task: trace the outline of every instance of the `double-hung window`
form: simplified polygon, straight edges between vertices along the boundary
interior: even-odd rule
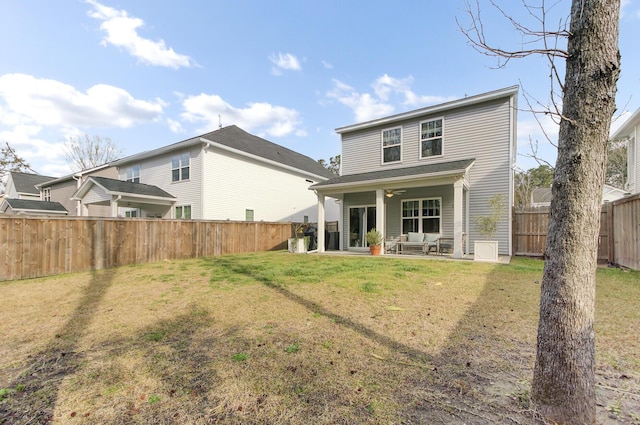
[[[443,118],[420,122],[420,138],[421,153],[420,151],[421,158],[427,158],[437,156],[441,156],[443,151]]]
[[[175,218],[178,219],[191,219],[191,205],[183,205],[181,206],[176,206],[175,209]]]
[[[402,202],[402,232],[405,234],[409,232],[432,233],[441,233],[441,198],[427,198],[429,199],[408,200]]]
[[[127,169],[126,181],[128,182],[139,183],[140,181],[140,165],[135,165]]]
[[[172,164],[172,182],[187,180],[190,178],[190,157],[189,153],[185,153],[180,155],[172,157],[171,166]]]
[[[43,189],[42,190],[42,200],[45,201],[51,201],[51,189],[49,188],[45,188]]]
[[[401,158],[402,131],[401,126],[396,128],[388,129],[382,131],[382,164],[400,162]]]

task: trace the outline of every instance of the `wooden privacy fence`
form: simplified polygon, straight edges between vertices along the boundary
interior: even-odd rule
[[[599,235],[598,260],[638,270],[640,266],[640,194],[628,197],[605,204],[601,212],[601,219]],[[549,218],[548,208],[524,211],[514,211],[513,215],[512,230],[513,251],[514,255],[529,256],[542,256],[546,247],[546,243]]]
[[[0,281],[54,275],[62,273],[85,271],[132,264],[239,253],[287,249],[287,239],[291,237],[292,227],[290,223],[243,222],[219,221],[186,221],[146,219],[86,218],[28,218],[12,216],[0,218]]]

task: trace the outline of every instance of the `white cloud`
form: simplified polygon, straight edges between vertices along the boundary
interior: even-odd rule
[[[351,109],[355,116],[355,121],[366,121],[386,115],[392,114],[395,111],[393,106],[373,97],[369,93],[360,94],[352,87],[338,80],[334,80],[334,88],[327,93],[327,97],[334,99]]]
[[[275,75],[282,75],[282,71],[285,70],[299,71],[302,69],[299,61],[296,56],[289,53],[284,54],[280,53],[277,55],[271,55],[269,59],[275,65],[272,68],[272,73]]]
[[[411,87],[415,79],[411,76],[404,79],[397,79],[385,74],[378,78],[372,85],[376,94],[382,99],[386,101],[392,95],[398,95],[404,98],[402,104],[406,106],[417,107],[422,107],[431,104],[440,103],[454,99],[450,97],[419,95],[412,91]]]
[[[326,94],[328,98],[334,99],[353,110],[356,121],[360,122],[370,120],[392,114],[396,111],[396,105],[401,105],[402,109],[423,107],[429,104],[438,103],[454,99],[450,97],[417,95],[411,88],[414,80],[411,76],[404,79],[398,79],[385,74],[372,82],[373,93],[359,93],[352,87],[338,80],[334,80],[334,87]]]
[[[128,53],[145,63],[152,65],[168,67],[176,69],[182,67],[189,67],[193,65],[192,59],[188,56],[176,53],[173,49],[166,46],[164,40],[154,41],[141,37],[138,33],[138,29],[144,26],[144,21],[138,18],[128,16],[126,10],[119,10],[105,6],[94,0],[87,0],[95,9],[87,13],[91,17],[103,21],[100,28],[107,33],[101,44],[105,46],[109,44],[125,49]]]
[[[26,125],[53,126],[65,128],[88,126],[99,127],[110,127],[114,126],[124,128],[130,127],[137,123],[156,121],[162,115],[164,102],[157,99],[153,102],[136,99],[123,89],[103,84],[98,84],[91,87],[84,93],[67,84],[49,79],[40,79],[24,74],[5,74],[0,77],[0,107],[4,111],[0,117],[0,123],[7,126]]]
[[[517,141],[518,156],[517,161],[519,168],[525,170],[531,168],[537,167],[537,162],[530,156],[534,155],[539,158],[553,165],[555,162],[557,154],[557,143],[559,127],[549,115],[538,115],[538,121],[533,117],[532,113],[523,111],[519,115],[519,119],[517,125],[518,137]],[[532,149],[537,149],[537,152],[533,152]]]
[[[57,177],[71,173],[71,171],[65,159],[63,148],[63,142],[52,143],[45,140],[38,136],[42,130],[39,126],[25,125],[20,125],[8,130],[0,131],[0,141],[9,143],[19,156],[26,160],[35,171],[41,174]]]
[[[333,65],[332,64],[328,62],[323,60],[322,62],[321,62],[324,68],[329,69],[333,69]]]
[[[234,124],[247,131],[254,132],[260,136],[268,136],[279,137],[293,134],[306,136],[306,132],[302,129],[298,111],[280,106],[275,106],[268,103],[250,103],[244,108],[238,108],[231,105],[217,95],[201,94],[194,96],[189,96],[183,101],[184,112],[180,115],[185,121],[203,124],[199,131],[203,133],[217,129],[220,121],[219,115],[224,126]]]
[[[167,123],[171,132],[176,133],[183,133],[184,131],[183,127],[179,121],[168,118]]]
[[[83,92],[69,85],[51,79],[40,79],[24,74],[5,74],[0,77],[0,141],[6,141],[39,172],[48,175],[59,176],[71,173],[64,157],[62,145],[69,137],[84,134],[84,129],[95,127],[109,128],[113,127],[128,128],[140,123],[155,122],[160,120],[166,103],[161,100],[147,101],[135,99],[123,89],[103,84],[96,85]],[[47,140],[59,140],[54,143]]]

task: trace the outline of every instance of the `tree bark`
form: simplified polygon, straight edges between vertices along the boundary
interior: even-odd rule
[[[558,423],[575,424],[594,424],[596,420],[595,387],[595,335],[594,331],[595,279],[602,190],[605,176],[608,134],[615,105],[616,84],[619,74],[618,28],[620,0],[573,0],[563,100],[563,116],[561,120],[558,144],[558,154],[553,183],[545,267],[542,282],[536,360],[532,390],[533,400],[539,411],[547,419]]]

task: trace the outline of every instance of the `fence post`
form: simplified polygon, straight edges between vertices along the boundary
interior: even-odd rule
[[[608,202],[606,205],[606,222],[608,250],[608,264],[615,264],[615,249],[614,226],[614,208],[612,202]]]

